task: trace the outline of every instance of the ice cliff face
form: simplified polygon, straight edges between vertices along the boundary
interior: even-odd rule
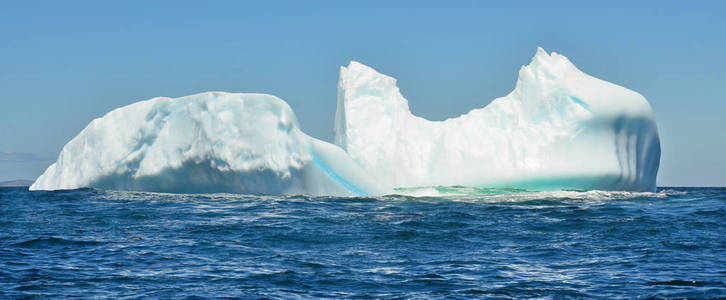
[[[300,131],[294,114],[288,105],[277,97],[261,94],[238,94],[210,92],[175,99],[167,98],[156,98],[119,108],[92,122],[64,147],[57,160],[31,186],[30,190],[49,190],[91,187],[106,189],[188,193],[202,193],[219,192],[242,193],[337,195],[361,195],[390,193],[390,188],[371,179],[337,146],[311,138]]]
[[[515,187],[533,189],[587,189],[653,191],[660,158],[660,145],[656,126],[650,106],[644,97],[635,92],[590,76],[580,71],[565,57],[556,53],[549,55],[540,48],[530,64],[521,68],[515,89],[509,95],[494,100],[483,108],[473,110],[459,117],[437,122],[414,116],[396,85],[396,80],[358,62],[351,62],[348,67],[341,67],[335,123],[335,143],[341,147],[370,174],[397,187],[464,185],[482,187]]]

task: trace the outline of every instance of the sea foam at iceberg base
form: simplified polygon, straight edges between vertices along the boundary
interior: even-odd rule
[[[538,190],[581,189],[653,191],[660,158],[660,144],[652,111],[646,99],[636,92],[592,77],[580,71],[563,56],[538,50],[531,63],[521,69],[514,92],[461,116],[439,122],[429,121],[411,114],[407,101],[396,86],[396,80],[357,62],[341,67],[335,123],[335,145],[308,136],[300,130],[295,115],[285,102],[271,95],[210,92],[173,99],[160,97],[119,108],[93,121],[64,147],[57,160],[31,186],[31,190],[73,189],[86,187],[159,192],[342,195],[379,195],[395,193],[394,188],[433,186],[509,187]]]

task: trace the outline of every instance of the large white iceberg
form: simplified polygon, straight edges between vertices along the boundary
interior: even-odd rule
[[[563,56],[538,50],[531,63],[521,69],[516,87],[510,94],[457,118],[434,122],[412,115],[394,79],[357,62],[341,67],[335,123],[335,146],[308,136],[300,130],[293,112],[285,102],[271,95],[210,92],[173,99],[160,97],[119,108],[93,121],[64,147],[57,160],[31,185],[30,190],[51,190],[90,187],[106,189],[191,193],[231,192],[238,193],[339,195],[377,195],[393,193],[394,189],[431,186],[512,187],[530,189],[584,189],[654,191],[661,149],[650,105],[639,93],[583,74]]]
[[[557,189],[584,189],[654,191],[660,156],[660,143],[652,111],[646,99],[636,92],[590,76],[580,71],[565,57],[556,53],[548,54],[540,47],[530,64],[521,68],[515,89],[507,96],[496,99],[481,109],[475,109],[459,117],[441,121],[431,121],[415,116],[410,112],[407,100],[401,94],[394,79],[357,62],[341,67],[335,123],[335,143],[341,147],[368,173],[397,187],[444,186],[459,185],[477,187],[513,187],[542,190]]]
[[[175,99],[161,97],[135,103],[112,111],[100,118],[94,120],[64,147],[56,162],[47,169],[29,189],[34,190],[51,190],[90,187],[106,189],[188,193],[207,193],[214,192],[284,194],[341,195],[367,195],[392,193],[391,188],[372,179],[337,146],[306,136],[299,128],[294,114],[288,105],[277,97],[261,94],[240,94],[209,92]]]

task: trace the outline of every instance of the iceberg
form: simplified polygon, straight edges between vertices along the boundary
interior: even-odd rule
[[[29,190],[52,190],[90,187],[104,189],[183,193],[223,193],[342,195],[376,195],[393,193],[391,187],[380,183],[367,175],[343,150],[332,144],[309,137],[300,130],[295,115],[287,103],[274,96],[262,94],[238,94],[218,92],[208,92],[174,99],[161,97],[135,103],[113,110],[102,117],[94,120],[63,148],[57,160],[35,182]]]
[[[540,47],[530,64],[521,68],[515,89],[508,95],[458,117],[442,121],[430,121],[412,114],[394,79],[356,61],[340,68],[334,129],[335,145],[308,136],[300,130],[295,114],[284,101],[272,95],[210,92],[176,98],[159,97],[118,108],[93,121],[64,146],[58,158],[31,186],[30,191],[87,188],[183,193],[297,194],[322,195],[385,195],[423,187],[462,186],[478,188],[509,188],[543,190],[575,189],[602,190],[654,191],[660,156],[660,143],[652,111],[646,99],[636,92],[592,77],[580,71],[565,57],[556,53],[548,54]]]
[[[506,96],[494,100],[484,107],[444,121],[430,121],[412,114],[394,79],[358,62],[340,68],[335,125],[335,143],[343,149],[369,174],[396,187],[452,186],[457,185],[475,187],[511,187],[540,190],[567,189],[653,191],[660,160],[660,144],[656,125],[650,105],[644,97],[636,92],[590,76],[577,69],[566,57],[556,53],[548,54],[539,47],[530,64],[522,67],[514,90]],[[441,99],[448,102],[456,99]]]

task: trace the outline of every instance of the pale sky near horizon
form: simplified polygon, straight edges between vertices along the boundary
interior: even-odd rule
[[[726,186],[726,92],[726,1],[610,1],[597,3],[589,1],[444,1],[438,2],[414,1],[360,2],[338,1],[131,1],[120,3],[93,1],[4,1],[0,3],[0,180],[35,179],[55,160],[63,145],[94,119],[117,107],[157,96],[176,97],[206,91],[251,92],[274,94],[288,102],[296,113],[302,129],[311,136],[332,142],[338,69],[354,59],[396,78],[414,113],[432,120],[443,120],[483,106],[513,90],[520,66],[528,64],[537,47],[564,54],[581,70],[593,76],[643,93],[653,107],[661,138],[662,154],[658,186]]]

